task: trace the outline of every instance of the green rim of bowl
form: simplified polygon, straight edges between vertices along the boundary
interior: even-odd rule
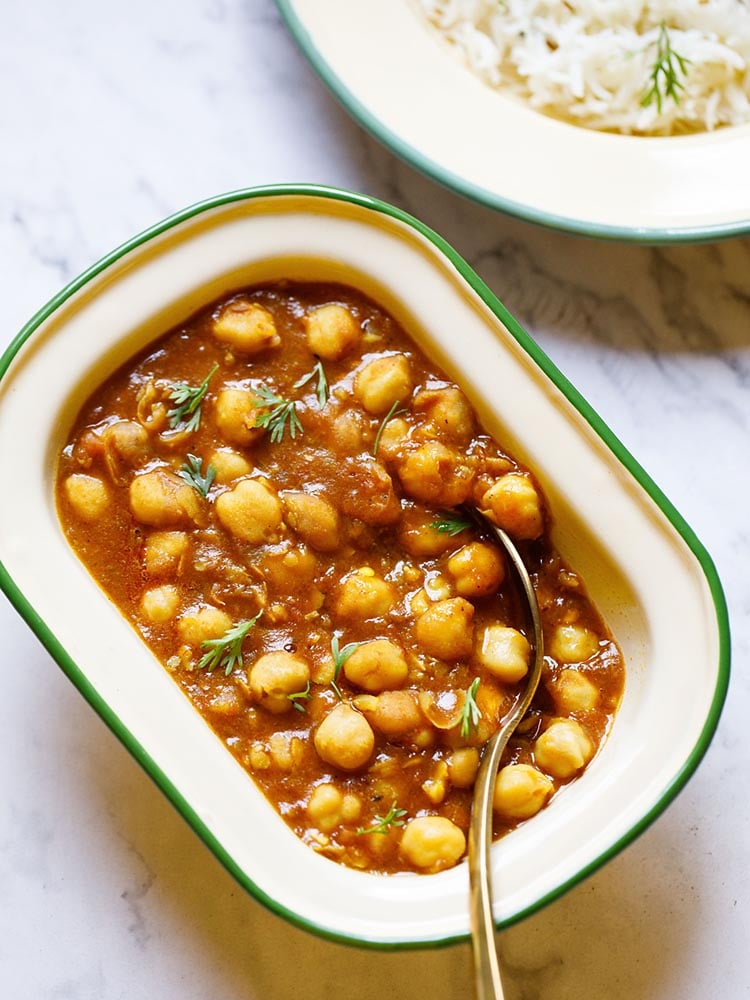
[[[26,341],[65,302],[99,274],[131,252],[178,225],[205,212],[238,202],[289,196],[304,196],[343,202],[392,218],[407,226],[434,245],[503,324],[521,346],[565,396],[662,511],[696,557],[704,573],[714,603],[719,641],[719,659],[716,684],[708,716],[693,750],[663,792],[658,802],[621,838],[572,877],[522,911],[497,925],[504,928],[541,909],[587,877],[629,844],[657,818],[681,790],[705,754],[718,724],[729,681],[729,628],[725,598],[711,558],[691,528],[599,416],[530,337],[476,273],[446,241],[420,221],[397,208],[368,196],[322,186],[289,184],[244,189],[210,198],[180,211],[122,244],[69,283],[28,321],[0,358],[0,380]],[[442,946],[469,939],[467,933],[437,939],[373,940],[337,932],[299,916],[266,894],[242,870],[185,799],[92,685],[14,582],[0,560],[0,588],[79,691],[189,823],[210,850],[243,887],[270,910],[302,928],[341,943],[381,949],[404,949]]]
[[[274,0],[287,27],[301,50],[322,81],[355,120],[375,138],[414,168],[449,189],[489,208],[548,229],[598,239],[653,245],[711,242],[743,236],[750,233],[750,219],[722,224],[670,228],[628,227],[601,224],[542,211],[507,198],[489,189],[476,185],[431,159],[392,131],[361,102],[357,99],[344,82],[332,69],[313,42],[305,25],[295,11],[293,0]]]

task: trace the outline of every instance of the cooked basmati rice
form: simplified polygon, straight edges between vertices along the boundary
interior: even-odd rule
[[[468,67],[490,86],[523,99],[536,110],[589,128],[627,133],[664,135],[707,130],[750,122],[750,7],[742,0],[538,0],[416,0],[419,7]],[[672,49],[686,61],[686,75],[679,75],[678,101],[668,96],[643,106],[657,54],[661,25],[666,26]]]

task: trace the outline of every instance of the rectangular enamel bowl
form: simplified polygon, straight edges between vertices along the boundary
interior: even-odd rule
[[[66,288],[27,325],[0,362],[0,466],[14,469],[13,486],[0,492],[0,580],[10,598],[74,683],[242,885],[273,909],[306,928],[343,940],[376,945],[406,946],[451,941],[468,934],[467,865],[434,875],[381,876],[355,872],[317,855],[297,840],[70,550],[57,520],[53,495],[56,456],[83,401],[96,386],[146,344],[211,301],[242,286],[283,277],[342,281],[357,286],[391,310],[423,348],[464,387],[486,427],[537,473],[554,514],[553,541],[584,580],[623,649],[627,667],[626,693],[610,739],[584,775],[538,816],[493,847],[497,923],[505,926],[560,894],[623,847],[666,806],[696,767],[716,727],[728,680],[728,632],[722,591],[709,557],[682,519],[609,431],[463,261],[437,236],[398,210],[364,197],[324,189],[289,187],[258,189],[217,198],[175,216],[117,250]]]

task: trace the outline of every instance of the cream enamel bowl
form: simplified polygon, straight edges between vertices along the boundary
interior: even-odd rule
[[[410,217],[373,199],[328,189],[292,187],[249,190],[219,197],[180,213],[121,247],[68,286],[34,317],[0,360],[0,465],[15,469],[12,486],[0,492],[0,580],[9,597],[78,688],[241,884],[270,907],[302,926],[338,939],[373,945],[406,946],[443,943],[468,934],[468,886],[466,864],[435,876],[376,876],[349,870],[317,855],[296,839],[70,550],[57,520],[53,497],[55,457],[83,400],[107,375],[165,330],[231,289],[278,277],[344,281],[357,286],[387,306],[436,360],[465,387],[487,427],[537,472],[554,513],[554,542],[580,573],[620,643],[628,666],[626,693],[610,739],[584,775],[542,813],[492,848],[497,923],[505,926],[554,898],[629,843],[667,805],[697,766],[716,727],[728,680],[728,634],[722,590],[708,555],[663,495],[472,271],[440,238]]]
[[[318,74],[354,118],[402,159],[444,185],[487,206],[548,227],[594,237],[650,243],[695,242],[750,233],[750,125],[722,128],[710,133],[671,137],[640,137],[598,132],[558,121],[490,88],[462,64],[435,30],[425,23],[414,0],[275,0],[295,40]]]

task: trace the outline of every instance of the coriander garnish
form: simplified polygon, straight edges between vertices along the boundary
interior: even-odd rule
[[[207,467],[205,478],[202,474],[202,462],[201,458],[192,454],[188,454],[186,462],[180,469],[178,474],[203,497],[206,498],[209,490],[215,478],[217,471],[215,467],[209,463]]]
[[[292,703],[293,708],[302,713],[306,712],[305,705],[302,703],[309,700],[311,696],[310,693],[311,683],[308,679],[305,689],[301,691],[287,695],[288,700]]]
[[[217,667],[223,667],[227,676],[231,673],[234,667],[242,661],[242,644],[249,631],[257,622],[262,614],[262,609],[254,618],[241,622],[227,630],[221,638],[204,640],[201,644],[202,648],[208,650],[197,664],[199,669],[207,669],[210,673]]]
[[[304,431],[296,411],[296,402],[283,399],[272,390],[262,385],[252,390],[257,399],[254,404],[256,408],[265,411],[257,417],[256,425],[268,431],[272,443],[277,443],[281,441],[287,428],[292,439],[296,437],[296,433]]]
[[[476,728],[480,719],[482,718],[482,713],[476,701],[476,695],[480,682],[480,678],[476,677],[472,682],[466,692],[465,699],[461,714],[461,721],[460,730],[461,736],[465,741],[470,738],[472,728]]]
[[[429,527],[439,532],[454,536],[472,527],[472,523],[469,519],[450,512],[443,512],[438,519],[430,523]]]
[[[331,653],[334,663],[334,676],[331,682],[331,686],[340,700],[344,700],[337,683],[341,670],[348,659],[363,643],[359,642],[352,642],[347,644],[340,650],[338,636],[333,636],[331,643]]]
[[[650,85],[644,94],[640,104],[644,107],[650,106],[655,100],[659,114],[661,113],[663,102],[670,96],[676,105],[680,103],[680,93],[684,88],[684,83],[679,79],[680,73],[684,79],[687,74],[687,67],[692,61],[680,55],[672,48],[671,41],[666,23],[661,21],[657,43],[657,54],[649,76]]]
[[[220,366],[215,363],[211,370],[199,386],[191,386],[186,383],[176,383],[172,388],[168,397],[177,405],[167,412],[170,428],[175,429],[184,421],[186,431],[196,431],[200,425],[201,417],[201,404],[207,390],[209,382]]]
[[[318,359],[310,372],[295,383],[293,388],[301,388],[317,376],[316,392],[319,409],[323,409],[329,397],[330,393],[328,382],[321,360]]]
[[[407,814],[407,810],[398,808],[394,799],[387,814],[384,816],[375,815],[373,818],[376,824],[371,827],[367,828],[358,827],[356,831],[356,835],[379,834],[386,835],[392,827],[404,827],[405,821],[401,818]]]
[[[401,400],[396,400],[392,405],[388,412],[382,421],[378,429],[373,446],[372,452],[373,456],[377,456],[380,439],[386,425],[392,418],[398,414],[407,412],[405,408],[399,409]]]

